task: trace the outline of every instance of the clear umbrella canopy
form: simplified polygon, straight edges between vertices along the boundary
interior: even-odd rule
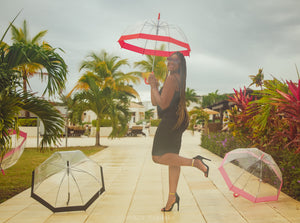
[[[260,150],[256,148],[249,148],[245,149],[237,149],[233,150],[226,154],[221,165],[219,169],[224,179],[230,190],[234,192],[236,196],[240,195],[254,202],[263,202],[268,201],[277,200],[282,186],[282,176],[281,172],[279,168],[273,159],[269,154],[265,153]]]
[[[186,37],[182,30],[177,26],[168,24],[168,23],[160,20],[160,13],[158,19],[145,21],[136,25],[128,27],[124,33],[118,41],[121,47],[138,53],[148,55],[168,57],[174,52],[179,51],[185,56],[189,55],[191,50]]]
[[[32,181],[32,194],[31,196],[53,211],[55,212],[64,211],[85,210],[100,194],[104,192],[104,185],[102,168],[94,161],[85,156],[85,154],[78,150],[74,151],[70,151],[56,152],[44,162],[34,170]]]

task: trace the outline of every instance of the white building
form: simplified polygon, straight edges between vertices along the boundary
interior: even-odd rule
[[[129,124],[133,124],[141,120],[144,120],[145,118],[145,106],[143,104],[134,102],[130,102],[130,105],[129,110],[131,114],[131,119],[129,123]]]

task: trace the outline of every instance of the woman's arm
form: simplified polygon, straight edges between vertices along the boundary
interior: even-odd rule
[[[158,89],[153,87],[151,87],[151,102],[153,106],[157,106],[157,103],[155,99],[155,95],[154,97],[156,90],[158,93]]]
[[[157,102],[156,102],[154,94],[156,93],[153,93],[157,90],[158,92],[158,86],[159,86],[158,82],[153,73],[154,72],[150,73],[150,74],[148,78],[148,82],[151,88],[151,102],[153,106],[157,106]]]
[[[176,79],[174,75],[169,75],[166,80],[164,84],[164,86],[161,95],[160,95],[157,87],[151,85],[151,100],[153,105],[159,105],[163,110],[169,107],[176,89],[178,88]]]

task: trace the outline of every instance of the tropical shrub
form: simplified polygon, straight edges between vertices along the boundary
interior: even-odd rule
[[[208,127],[207,126],[209,119],[209,114],[205,112],[202,108],[196,108],[196,107],[190,111],[189,112],[190,121],[189,124],[189,129],[193,131],[194,131],[195,126],[200,125],[204,125],[205,130],[207,131]]]
[[[288,127],[287,129],[283,129],[283,133],[281,134],[286,135],[286,136],[288,140],[286,146],[285,144],[285,148],[291,148],[291,150],[295,150],[296,153],[300,153],[300,80],[299,78],[298,85],[292,82],[293,81],[288,81],[286,82],[289,88],[288,94],[278,89],[276,91],[283,97],[279,98],[275,98],[273,99],[277,102],[273,105],[277,106],[278,112],[281,116],[282,118],[286,120]]]
[[[299,153],[300,149],[300,79],[298,84],[292,83],[291,81],[283,82],[274,78],[273,80],[264,81],[264,89],[253,93],[256,97],[255,99],[247,94],[245,90],[239,92],[235,90],[235,95],[228,99],[236,104],[229,112],[229,128],[233,135],[241,140],[246,138],[251,141],[251,145],[264,151],[286,149]]]
[[[19,118],[19,126],[37,126],[37,120],[36,118],[22,119]]]
[[[235,106],[230,110],[228,112],[229,115],[228,126],[234,136],[240,140],[243,141],[251,139],[251,135],[253,130],[251,125],[249,125],[249,121],[253,118],[253,115],[250,115],[248,112],[250,108],[250,102],[253,101],[253,96],[250,96],[247,92],[246,88],[245,87],[243,92],[240,88],[240,92],[234,89],[235,94],[233,96],[229,96],[229,101],[234,102]]]
[[[109,119],[102,119],[100,122],[100,127],[111,127],[112,125],[112,121]],[[96,127],[97,121],[98,120],[92,120],[92,126],[95,127]]]
[[[161,119],[152,119],[151,122],[151,126],[157,127],[161,121]]]
[[[235,137],[233,135],[231,132],[220,132],[216,133],[202,134],[201,139],[201,146],[222,157],[224,157],[226,153],[234,149],[241,148],[247,148],[250,144],[250,142],[246,140],[242,140],[242,141]]]
[[[144,120],[140,120],[136,122],[136,125],[143,125],[145,123],[149,123],[150,121],[150,119],[142,119]]]

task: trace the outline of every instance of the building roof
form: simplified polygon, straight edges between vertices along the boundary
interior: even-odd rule
[[[130,102],[130,108],[144,108],[144,105],[138,104],[140,103]]]

